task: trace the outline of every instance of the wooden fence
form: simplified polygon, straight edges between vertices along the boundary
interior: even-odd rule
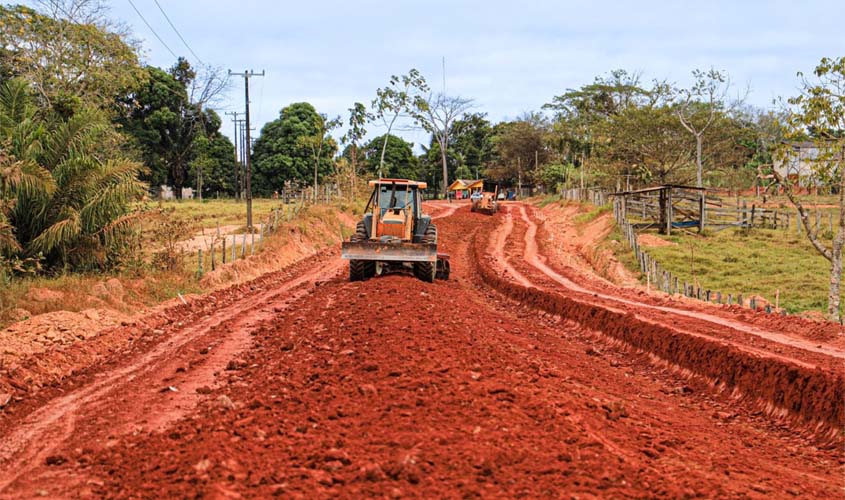
[[[283,204],[275,208],[259,220],[258,224],[254,225],[253,229],[242,234],[222,235],[219,229],[212,237],[207,253],[210,259],[205,259],[202,247],[197,252],[197,277],[201,278],[205,271],[205,264],[209,264],[212,271],[216,269],[219,260],[222,265],[240,258],[245,259],[248,255],[253,255],[262,248],[265,237],[276,232],[282,223],[291,221],[298,217],[306,206],[307,202],[303,191],[303,196],[298,200],[292,197],[293,203]]]
[[[736,296],[704,288],[682,280],[665,268],[646,251],[639,246],[638,234],[647,227],[655,226],[654,224],[646,225],[630,222],[628,215],[634,213],[637,208],[632,208],[630,201],[626,204],[621,197],[612,197],[613,211],[615,221],[632,251],[643,275],[648,289],[652,287],[669,294],[678,294],[704,301],[730,305],[734,304],[754,310],[762,309],[769,313],[776,311],[771,304],[762,305],[757,303],[756,297],[745,298],[741,293]],[[612,198],[598,189],[578,189],[565,190],[561,195],[564,200],[585,201],[598,205],[605,205]],[[761,215],[753,207],[745,219],[750,226],[753,220]],[[773,211],[769,211],[770,218],[764,219],[760,218],[757,227],[761,227],[764,220],[770,220],[772,224],[777,224]],[[788,224],[784,222],[777,228],[789,228]],[[779,310],[780,313],[786,315],[785,310]],[[781,217],[790,215],[781,212]]]

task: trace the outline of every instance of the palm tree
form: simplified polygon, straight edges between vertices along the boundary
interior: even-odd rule
[[[136,216],[131,211],[131,202],[144,194],[146,186],[137,179],[142,165],[125,159],[102,160],[97,153],[98,145],[109,131],[108,125],[93,113],[82,111],[67,119],[41,115],[34,105],[27,83],[14,79],[0,83],[0,217],[0,254],[8,258],[41,258],[48,267],[63,266],[72,270],[104,268],[109,265],[110,257],[123,246]]]

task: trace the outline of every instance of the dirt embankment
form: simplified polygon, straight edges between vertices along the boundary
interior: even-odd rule
[[[97,362],[133,340],[132,330],[136,328],[157,328],[169,319],[179,307],[196,300],[197,296],[189,295],[174,298],[153,307],[146,307],[131,298],[125,288],[141,286],[134,281],[111,278],[96,284],[91,291],[91,300],[100,307],[79,311],[54,311],[28,318],[13,324],[0,332],[0,407],[37,392],[43,387],[56,384],[64,378]],[[280,226],[279,231],[265,239],[263,248],[257,254],[222,265],[202,278],[200,285],[206,291],[218,290],[235,283],[242,283],[267,273],[279,270],[338,242],[343,231],[348,231],[355,224],[351,215],[326,207],[311,207],[302,218]],[[31,289],[26,296],[36,302],[53,301],[53,309],[67,297],[61,292],[45,289]]]
[[[566,264],[582,272],[606,279],[614,284],[627,287],[639,287],[639,282],[637,274],[627,269],[617,258],[614,253],[614,247],[619,245],[619,241],[607,239],[614,227],[612,213],[603,213],[583,224],[576,224],[575,219],[586,212],[582,206],[576,204],[560,205],[556,203],[550,203],[536,213],[543,230],[544,245],[556,247],[559,254],[566,256]]]

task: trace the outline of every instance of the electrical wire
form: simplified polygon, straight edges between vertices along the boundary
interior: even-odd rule
[[[204,66],[205,64],[202,60],[191,47],[172,22],[160,4],[158,0],[154,0],[156,5],[170,26],[185,46],[196,59],[200,64]]]
[[[128,2],[139,16],[148,28],[158,40],[170,53],[176,60],[178,57],[174,51],[169,47],[152,27],[149,23],[137,8],[132,0],[127,0]]]

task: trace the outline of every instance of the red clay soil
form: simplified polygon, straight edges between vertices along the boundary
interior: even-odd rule
[[[453,280],[428,284],[401,273],[350,284],[336,254],[324,254],[279,273],[213,295],[219,306],[207,299],[195,301],[157,333],[138,331],[142,340],[113,355],[101,366],[59,383],[55,389],[8,405],[0,433],[0,498],[58,497],[85,498],[508,498],[685,498],[702,497],[761,498],[843,498],[845,465],[841,435],[820,439],[808,422],[827,415],[822,405],[806,411],[817,418],[780,419],[760,410],[758,400],[712,386],[708,377],[655,360],[672,353],[630,349],[646,326],[599,305],[588,311],[554,290],[521,287],[512,280],[484,244],[506,217],[471,214],[465,204],[455,209],[437,205],[439,237],[452,260]],[[760,376],[742,351],[730,358],[709,346],[694,359],[706,366],[710,356],[742,378],[745,371]],[[700,338],[648,326],[652,343],[662,334],[687,347]],[[827,388],[801,385],[814,402]],[[519,255],[519,240],[503,238],[513,257]]]

